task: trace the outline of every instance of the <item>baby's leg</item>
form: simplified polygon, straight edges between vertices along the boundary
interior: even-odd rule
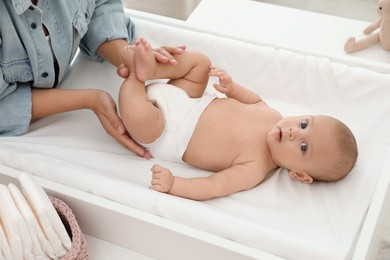
[[[209,58],[202,54],[197,52],[189,52],[187,51],[180,55],[175,55],[174,58],[178,61],[178,65],[166,64],[157,63],[155,60],[153,50],[150,44],[146,39],[142,38],[137,43],[135,49],[135,62],[137,78],[142,81],[156,79],[162,79],[166,78],[170,79],[170,83],[186,91],[190,97],[198,97],[202,96],[208,82],[209,76],[208,74],[211,63]]]
[[[123,122],[130,136],[138,142],[145,143],[151,143],[157,139],[161,134],[164,128],[164,120],[162,112],[151,102],[149,100],[145,88],[144,82],[138,81],[135,71],[134,55],[135,57],[134,48],[124,48],[123,56],[123,60],[130,70],[130,75],[122,84],[120,89],[118,102],[119,106],[119,111]]]

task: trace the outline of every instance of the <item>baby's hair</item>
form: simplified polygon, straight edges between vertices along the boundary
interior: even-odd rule
[[[334,164],[333,169],[329,169],[330,171],[323,174],[319,177],[316,178],[316,181],[337,181],[343,178],[351,171],[355,164],[357,160],[358,152],[357,143],[355,138],[351,130],[342,122],[336,119],[338,121],[335,127],[334,133],[338,150],[338,156],[337,160]]]

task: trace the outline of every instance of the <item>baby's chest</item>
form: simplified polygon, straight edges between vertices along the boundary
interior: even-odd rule
[[[208,133],[203,135],[194,135],[191,140],[183,157],[184,161],[195,166],[214,171],[219,171],[223,169],[230,168],[238,159],[246,161],[258,160],[259,156],[266,157],[266,154],[261,154],[267,151],[266,144],[265,132],[256,130],[254,126],[248,126],[244,127],[243,125],[229,126],[224,127],[209,129]]]

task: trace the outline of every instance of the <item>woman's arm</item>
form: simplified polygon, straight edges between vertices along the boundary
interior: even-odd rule
[[[98,94],[98,90],[88,89],[73,90],[63,89],[42,89],[32,88],[32,120],[43,117],[70,111],[74,110],[92,108],[92,104],[93,100]]]
[[[124,46],[128,45],[127,41],[124,39],[114,39],[116,40],[107,41],[103,43],[99,46],[97,50],[97,54],[102,57],[116,67],[118,67],[122,64],[122,60],[121,56],[122,52]]]
[[[105,130],[110,135],[119,143],[141,156],[147,158],[151,158],[150,154],[132,140],[126,132],[123,124],[116,111],[116,104],[110,95],[106,92],[101,90],[93,89],[32,89],[32,120],[51,115],[82,109],[91,109],[97,116]]]

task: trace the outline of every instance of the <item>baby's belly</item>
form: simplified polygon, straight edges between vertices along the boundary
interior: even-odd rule
[[[253,105],[246,105],[231,99],[216,99],[208,106],[202,114],[191,138],[183,157],[183,161],[189,164],[206,170],[217,171],[231,167],[235,159],[247,149],[259,135],[256,129],[254,121],[255,112]]]

